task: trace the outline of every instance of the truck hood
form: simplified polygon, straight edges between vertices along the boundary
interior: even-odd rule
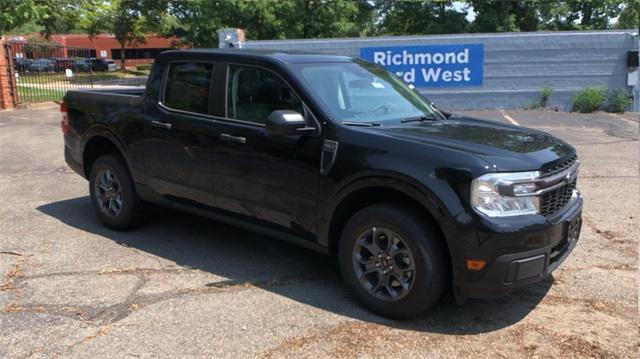
[[[401,125],[372,127],[370,129],[384,135],[413,142],[446,147],[474,154],[486,161],[488,166],[499,171],[519,171],[536,170],[551,162],[574,155],[576,150],[567,143],[544,132],[532,129],[465,117],[452,117],[446,120],[409,123]]]

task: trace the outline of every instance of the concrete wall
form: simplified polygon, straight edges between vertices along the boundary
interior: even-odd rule
[[[632,90],[627,84],[627,51],[638,49],[637,31],[631,30],[615,31],[549,32],[451,35],[332,39],[263,41],[248,41],[242,44],[243,48],[305,51],[309,52],[339,54],[360,57],[360,48],[380,46],[472,44],[477,43],[484,44],[484,75],[482,87],[439,88],[420,88],[422,92],[442,108],[468,109],[520,108],[539,98],[540,89],[548,85],[554,90],[550,105],[565,110],[570,109],[570,98],[573,93],[587,86],[605,86],[611,89],[626,88]]]

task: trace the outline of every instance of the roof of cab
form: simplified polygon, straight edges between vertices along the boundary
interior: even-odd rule
[[[171,50],[163,52],[160,56],[164,57],[166,56],[170,57],[188,54],[206,55],[210,55],[234,58],[239,58],[259,60],[273,60],[286,63],[311,63],[334,62],[354,62],[352,57],[336,55],[319,54],[300,52],[286,52],[271,50],[243,49],[232,49],[195,49]]]

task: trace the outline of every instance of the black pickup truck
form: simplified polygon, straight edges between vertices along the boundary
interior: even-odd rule
[[[88,179],[91,198],[97,216],[107,227],[124,230],[140,223],[149,204],[171,207],[247,228],[337,257],[345,281],[359,302],[375,312],[392,317],[409,317],[428,310],[450,286],[460,303],[469,297],[494,297],[544,278],[564,260],[576,245],[581,225],[582,198],[575,186],[579,163],[574,147],[541,131],[489,121],[456,116],[440,110],[410,86],[378,66],[351,57],[237,50],[201,50],[164,51],[156,60],[145,89],[68,91],[61,106],[66,162],[75,172]]]

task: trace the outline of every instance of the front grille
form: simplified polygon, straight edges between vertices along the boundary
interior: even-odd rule
[[[563,208],[571,199],[572,195],[577,183],[577,179],[574,179],[571,183],[549,192],[543,194],[541,198],[540,211],[542,215],[547,216],[552,214]]]
[[[558,162],[553,162],[545,166],[541,170],[541,177],[550,176],[563,171],[573,165],[577,160],[577,155],[574,155],[566,160],[562,160]]]

